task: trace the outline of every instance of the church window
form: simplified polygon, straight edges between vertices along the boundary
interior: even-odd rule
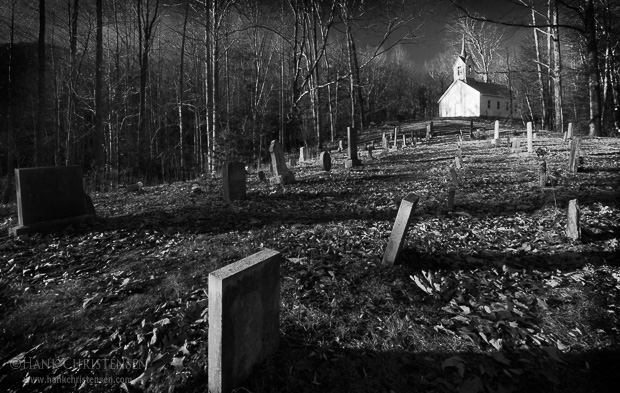
[[[497,110],[501,109],[500,108],[500,102],[498,99],[497,104]]]
[[[491,100],[488,100],[487,108],[490,109],[491,107]]]

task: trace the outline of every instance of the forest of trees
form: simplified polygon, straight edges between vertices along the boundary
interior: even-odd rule
[[[466,7],[466,1],[446,0],[137,0],[5,0],[0,6],[0,171],[4,191],[11,189],[13,167],[79,164],[102,188],[138,180],[149,182],[182,180],[218,170],[223,161],[234,159],[254,165],[267,157],[269,141],[278,138],[289,152],[303,145],[324,148],[325,143],[344,136],[348,125],[359,131],[375,123],[437,117],[437,100],[452,81],[452,66],[463,36],[476,65],[479,80],[509,85],[519,109],[513,116],[520,121],[535,121],[542,129],[561,130],[568,121],[579,125],[582,132],[596,137],[613,134],[611,114],[620,94],[620,0],[503,0],[514,14],[508,19],[488,20]],[[449,11],[443,31],[445,50],[422,64],[411,59],[411,52],[436,36],[424,23]]]

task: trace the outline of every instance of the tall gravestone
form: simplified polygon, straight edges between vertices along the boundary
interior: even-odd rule
[[[426,127],[426,140],[430,140],[433,136],[433,122],[431,121]]]
[[[398,135],[398,127],[396,127],[394,128],[393,149],[396,150],[398,149],[397,141]]]
[[[94,220],[95,212],[91,198],[84,192],[82,172],[80,166],[66,166],[62,167],[46,167],[15,169],[15,177],[17,198],[18,226],[9,229],[9,234],[18,235],[34,232],[43,232],[70,225]]]
[[[527,122],[527,145],[528,153],[532,153],[533,151],[533,135],[532,124],[531,122]]]
[[[392,265],[396,262],[405,242],[409,224],[410,224],[413,212],[418,203],[419,197],[413,193],[409,193],[403,200],[402,199],[392,231],[390,235],[386,249],[383,256],[382,263],[386,265]]]
[[[208,279],[208,392],[213,393],[228,393],[239,386],[250,374],[254,366],[271,356],[277,349],[279,342],[280,270],[282,255],[275,251],[266,249],[248,257],[210,273]]]
[[[580,210],[577,202],[577,198],[569,201],[567,216],[567,222],[566,233],[568,237],[574,240],[577,240],[581,238],[580,217]]]
[[[565,141],[572,138],[573,136],[573,124],[572,122],[568,124],[568,128],[566,133],[564,135],[564,141]]]
[[[225,201],[241,200],[246,198],[246,172],[244,164],[241,162],[229,162],[224,166],[223,173],[223,196]]]
[[[388,141],[386,134],[387,133],[383,133],[382,141],[382,145],[384,149],[388,149],[389,148]]]
[[[571,147],[569,158],[569,172],[573,173],[577,173],[579,164],[579,156],[581,148],[581,138],[579,137],[572,138]]]
[[[304,162],[308,159],[307,154],[307,148],[305,147],[300,147],[299,161],[300,163]]]
[[[325,151],[320,154],[320,161],[322,168],[326,171],[330,171],[330,170],[332,166],[331,156],[330,156],[329,152]]]
[[[270,180],[270,184],[280,184],[284,185],[294,183],[295,181],[295,177],[293,173],[289,171],[286,165],[284,154],[282,148],[280,144],[277,140],[273,140],[270,145],[271,161],[272,167],[272,171],[274,175]]]
[[[499,120],[496,120],[495,123],[494,138],[493,140],[496,145],[498,141],[500,136],[500,127]]]
[[[357,148],[357,134],[355,130],[350,127],[347,128],[348,140],[348,158],[345,162],[345,167],[348,168],[359,166],[361,165],[361,161],[359,160]]]

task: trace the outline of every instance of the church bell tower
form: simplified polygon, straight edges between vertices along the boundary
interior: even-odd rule
[[[453,74],[454,80],[461,80],[467,83],[468,78],[473,80],[473,62],[470,57],[467,53],[465,49],[465,36],[463,35],[461,52],[457,58],[453,67]]]

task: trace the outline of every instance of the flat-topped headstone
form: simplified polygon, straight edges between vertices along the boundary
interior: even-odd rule
[[[330,171],[330,170],[332,166],[331,156],[330,156],[329,152],[325,151],[320,154],[320,161],[322,168],[326,171]]]
[[[499,120],[496,120],[495,122],[494,139],[495,141],[499,139],[500,133],[500,127]]]
[[[383,256],[382,263],[386,265],[392,265],[396,262],[405,242],[408,229],[412,216],[414,210],[418,203],[419,197],[413,193],[410,193],[402,200],[397,215],[385,252]]]
[[[528,153],[532,153],[533,151],[533,137],[532,122],[528,122],[527,125],[527,145]]]
[[[577,240],[581,238],[580,219],[580,212],[578,204],[576,199],[574,199],[569,201],[567,216],[567,222],[566,233],[568,237],[574,240]]]
[[[280,144],[277,140],[273,140],[270,145],[271,161],[272,165],[272,169],[274,176],[270,180],[270,184],[280,184],[284,185],[294,183],[295,179],[294,174],[287,168],[284,155],[282,148]]]
[[[307,148],[305,147],[300,147],[299,160],[300,163],[304,162],[308,159]]]
[[[359,160],[357,148],[357,134],[355,130],[350,127],[347,127],[348,143],[348,160],[345,161],[345,168],[349,168],[362,165],[360,160]]]
[[[63,167],[51,167],[23,168],[15,169],[15,177],[17,198],[18,220],[18,226],[9,229],[9,234],[17,235],[34,232],[43,232],[77,223],[92,221],[95,217],[95,212],[91,198],[84,192],[82,172],[80,166],[65,166]]]
[[[225,164],[223,171],[223,196],[225,201],[242,200],[246,198],[246,174],[245,165],[241,162],[230,162]]]
[[[579,156],[581,148],[581,137],[574,137],[571,142],[571,148],[569,158],[569,163],[568,168],[569,172],[574,173],[578,173],[579,160]]]
[[[213,393],[228,393],[239,386],[250,374],[254,366],[263,361],[276,351],[279,343],[280,264],[283,256],[275,251],[266,249],[248,257],[210,273],[208,279],[208,392]]]
[[[407,144],[406,143],[406,135],[404,134],[402,134],[402,145],[404,148]]]

